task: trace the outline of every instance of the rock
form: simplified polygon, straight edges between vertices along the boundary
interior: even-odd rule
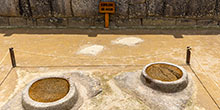
[[[97,16],[94,20],[94,25],[95,27],[104,28],[105,23],[105,19],[104,14],[103,15]],[[109,26],[111,26],[112,22],[111,24],[111,16],[113,15],[110,15],[110,17],[109,22],[110,22]]]
[[[213,16],[215,13],[216,0],[147,0],[146,2],[148,5],[148,14],[151,15],[155,15],[164,16],[162,15],[171,16],[176,16],[180,17],[184,16],[197,17],[213,17]]]
[[[134,72],[124,72],[114,78],[116,85],[127,93],[134,95],[134,97],[137,97],[144,103],[148,106],[149,106],[151,110],[184,110],[185,108],[185,104],[189,102],[193,95],[195,90],[193,85],[192,78],[193,77],[189,76],[189,82],[186,88],[178,92],[177,92],[170,94],[156,90],[156,89],[150,87],[149,84],[145,78],[141,75],[141,71],[138,71]]]
[[[137,27],[141,26],[141,19],[119,19],[117,20],[116,21],[116,26],[121,27]]]
[[[74,16],[81,17],[86,17],[97,16],[98,14],[98,7],[99,1],[95,0],[72,0],[72,8]]]
[[[37,19],[37,25],[40,26],[66,26],[67,24],[67,19],[65,18],[41,18]]]
[[[84,18],[78,17],[74,17],[72,18],[68,18],[68,23],[69,21],[68,27],[72,27],[83,28],[87,28],[94,25],[93,20],[92,18]]]
[[[187,1],[189,0],[166,0],[166,6],[164,12],[164,13],[166,16],[170,16],[171,17],[176,16],[180,17],[181,16],[185,16],[187,12],[187,7],[188,3]]]
[[[29,81],[34,80],[36,80],[36,78],[45,77],[66,77],[69,79],[73,80],[78,93],[79,93],[77,99],[78,97],[78,99],[74,105],[74,107],[72,108],[61,109],[57,108],[60,110],[78,110],[82,105],[83,104],[90,99],[96,96],[102,92],[102,88],[101,84],[99,80],[92,76],[90,72],[80,71],[71,71],[67,72],[56,72],[48,73],[47,75],[37,74],[37,77],[32,75],[31,76],[27,76],[32,80],[25,82],[27,84],[31,82]],[[22,105],[22,93],[24,89],[24,87],[20,85],[18,85],[19,87],[19,89],[11,99],[9,99],[9,101],[0,108],[2,110],[24,110],[24,108]],[[57,101],[51,103],[54,104],[57,102],[60,102],[61,100]],[[37,105],[40,106],[42,105]],[[45,109],[48,110],[50,109]],[[51,104],[50,102],[49,104]],[[42,108],[40,109],[42,110]]]
[[[187,11],[186,16],[199,17],[210,17],[212,18],[215,13],[216,0],[190,0],[188,3]]]
[[[147,13],[146,12],[146,4],[137,4],[133,5],[129,5],[129,18],[142,18],[146,17]]]
[[[146,0],[130,0],[130,4],[142,4],[146,2]]]
[[[170,26],[175,25],[175,23],[176,19],[170,18],[146,18],[148,19],[143,19],[143,25],[146,26]]]
[[[176,24],[178,26],[195,26],[196,24],[196,20],[188,19],[177,19]]]
[[[116,11],[114,15],[117,17],[124,19],[124,18],[128,18],[128,11],[129,3],[128,5],[129,1],[127,0],[117,0],[116,3]]]
[[[217,5],[219,7],[216,9],[217,13],[217,18],[220,19],[220,0]]]
[[[31,11],[32,9],[32,14],[34,18],[46,17],[50,17],[51,15],[51,5],[50,0],[28,0],[30,1]]]
[[[32,17],[32,14],[29,2],[28,0],[19,0],[20,10],[20,14],[24,17],[28,17],[28,18]]]
[[[37,26],[37,20],[33,18],[29,19],[27,19],[27,26]]]
[[[71,17],[72,16],[71,7],[72,9],[70,2],[71,4],[71,0],[52,0],[53,14],[55,17]]]
[[[0,16],[20,16],[19,11],[19,0],[0,0],[0,5],[1,3],[0,10]]]
[[[148,15],[161,15],[159,16],[164,15],[164,9],[165,5],[164,7],[165,3],[164,0],[148,0],[146,1],[148,8],[147,6],[148,10]]]
[[[218,22],[213,20],[198,20],[197,23],[197,25],[202,26],[217,26]]]
[[[11,17],[10,16],[9,21],[10,26],[26,26],[27,24],[27,20],[25,18],[15,17]]]
[[[8,26],[9,24],[9,22],[7,21],[9,21],[8,18],[9,17],[0,17],[0,26]]]

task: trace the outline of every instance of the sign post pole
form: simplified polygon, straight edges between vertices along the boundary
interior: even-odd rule
[[[99,11],[100,13],[104,13],[105,15],[105,28],[109,28],[109,14],[112,13],[112,14],[115,13],[115,2],[100,2],[99,5]]]
[[[105,28],[109,28],[109,13],[105,13]]]

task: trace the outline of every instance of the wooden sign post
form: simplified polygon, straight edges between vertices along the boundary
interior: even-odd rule
[[[109,16],[110,12],[111,14],[115,13],[115,2],[100,2],[99,5],[99,11],[100,13],[104,13],[105,15],[105,28],[108,28],[109,26]]]

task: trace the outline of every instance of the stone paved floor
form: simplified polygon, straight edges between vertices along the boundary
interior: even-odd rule
[[[131,30],[109,31],[109,32],[97,30],[57,29],[0,29],[0,94],[0,107],[3,105],[28,83],[31,78],[42,72],[76,70],[84,70],[93,72],[94,76],[101,80],[103,88],[103,92],[96,97],[86,102],[81,109],[101,110],[103,108],[107,110],[130,109],[150,109],[143,102],[134,96],[122,91],[113,84],[111,84],[111,79],[118,74],[122,72],[126,72],[140,70],[147,64],[153,62],[162,62],[160,61],[174,63],[183,67],[193,76],[195,87],[195,94],[186,109],[189,110],[218,110],[220,105],[220,36],[218,31],[212,32],[194,30],[197,32],[191,31],[182,31],[178,33],[178,30],[170,32],[162,31],[147,31]],[[9,55],[7,53],[10,47],[14,47],[17,64],[17,67],[11,70],[10,74],[7,74],[11,68]],[[192,48],[191,66],[187,66],[185,63],[186,46],[191,46]]]

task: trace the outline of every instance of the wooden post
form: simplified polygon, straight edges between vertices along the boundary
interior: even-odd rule
[[[108,28],[109,26],[109,13],[105,13],[105,28]]]
[[[11,59],[12,66],[13,68],[16,67],[16,63],[15,56],[13,48],[9,48],[10,55]]]
[[[186,58],[186,64],[189,65],[190,65],[190,61],[191,53],[191,49],[188,45],[187,49]]]

